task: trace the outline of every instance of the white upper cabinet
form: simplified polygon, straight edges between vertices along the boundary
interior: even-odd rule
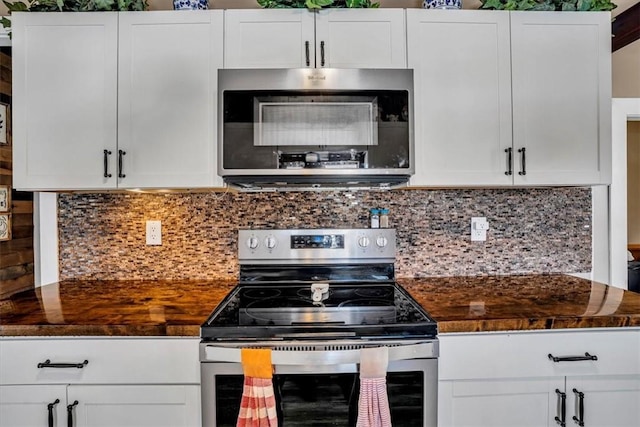
[[[152,12],[123,12],[119,16],[118,131],[118,149],[124,152],[118,183],[119,188],[184,188],[222,186],[222,182],[217,173],[216,151],[217,70],[222,67],[223,11],[189,13],[156,11]]]
[[[316,67],[345,68],[406,68],[406,42],[405,11],[401,9],[327,9],[319,11],[316,15]]]
[[[298,68],[302,67],[361,68],[406,68],[406,48],[405,13],[403,9],[365,9],[351,10],[329,9],[313,12],[303,9],[273,9],[261,10],[242,9],[225,11],[225,68]]]
[[[411,181],[411,185],[453,186],[458,185],[510,185],[512,177],[504,173],[508,170],[506,150],[512,146],[509,20],[509,13],[488,11],[453,11],[409,9],[407,13],[408,41],[408,67],[414,69],[416,157],[416,172]]]
[[[473,10],[371,9],[328,9],[312,12],[305,9],[238,9],[233,10],[72,13],[14,13],[12,19],[13,43],[13,187],[24,190],[94,190],[128,188],[203,188],[224,186],[217,172],[217,70],[221,68],[410,68],[414,70],[415,173],[410,185],[434,187],[471,187],[609,184],[611,172],[611,79],[610,12],[520,12]]]
[[[410,183],[416,186],[587,185],[610,183],[611,164],[611,73],[610,14],[605,12],[584,12],[562,13],[553,12],[457,11],[407,10],[408,45],[408,66],[415,69],[415,111],[416,173]]]
[[[217,108],[217,70],[223,66],[223,11],[188,12],[174,11],[103,13],[18,13],[13,17],[14,111],[14,186],[19,189],[38,190],[144,188],[190,188],[223,186],[217,172],[216,126]]]
[[[526,148],[525,169],[526,175],[522,174],[522,157],[518,156],[514,183],[523,185],[592,184],[610,183],[611,143],[611,19],[609,12],[558,13],[545,12],[511,12],[511,20],[514,144],[515,151]]]
[[[95,189],[114,188],[116,184],[115,162],[117,149],[116,123],[117,117],[117,46],[118,14],[109,12],[93,13],[28,13],[12,13],[13,97],[13,186],[18,189],[71,189],[90,188]]]
[[[224,68],[296,68],[314,66],[314,14],[309,12],[305,9],[240,9],[225,11]]]

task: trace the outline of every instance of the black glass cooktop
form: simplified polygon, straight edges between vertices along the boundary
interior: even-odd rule
[[[383,283],[358,283],[328,283],[328,291],[317,294],[314,301],[311,283],[271,284],[240,284],[225,298],[201,327],[201,337],[206,340],[242,339],[246,340],[295,338],[300,339],[326,339],[334,336],[360,338],[435,337],[437,330],[436,324],[420,306],[395,282]]]

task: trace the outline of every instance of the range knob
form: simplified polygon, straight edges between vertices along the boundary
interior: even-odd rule
[[[364,236],[363,236],[358,239],[358,245],[363,248],[365,248],[370,245],[370,240],[368,237]]]
[[[252,249],[256,249],[259,245],[259,240],[257,237],[253,236],[248,239],[247,240],[246,245],[247,243],[248,248]]]
[[[377,246],[382,248],[386,246],[388,244],[388,240],[386,237],[382,236],[378,236],[376,240],[376,242]]]
[[[265,246],[269,249],[273,249],[277,245],[277,241],[274,236],[269,236],[265,238]]]

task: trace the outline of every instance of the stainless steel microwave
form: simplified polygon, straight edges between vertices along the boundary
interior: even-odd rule
[[[414,172],[413,89],[413,69],[305,69],[221,69],[218,75],[219,107],[218,130],[219,157],[218,171],[227,184],[246,190],[342,188],[358,187],[373,188],[389,188],[405,184]]]

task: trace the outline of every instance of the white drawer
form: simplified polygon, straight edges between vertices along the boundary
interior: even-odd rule
[[[633,328],[618,328],[614,329],[602,329],[547,331],[500,333],[446,334],[439,335],[440,343],[439,380],[464,379],[540,377],[579,375],[623,375],[640,374],[640,330]],[[549,358],[549,354],[556,357],[585,356],[585,353],[596,356],[597,360],[555,362]]]
[[[163,383],[196,384],[200,382],[199,365],[198,338],[52,338],[0,338],[0,384],[65,384],[69,383],[90,384],[152,384]],[[89,362],[82,368],[69,368],[37,367],[47,360],[53,363],[82,363],[85,359]]]

